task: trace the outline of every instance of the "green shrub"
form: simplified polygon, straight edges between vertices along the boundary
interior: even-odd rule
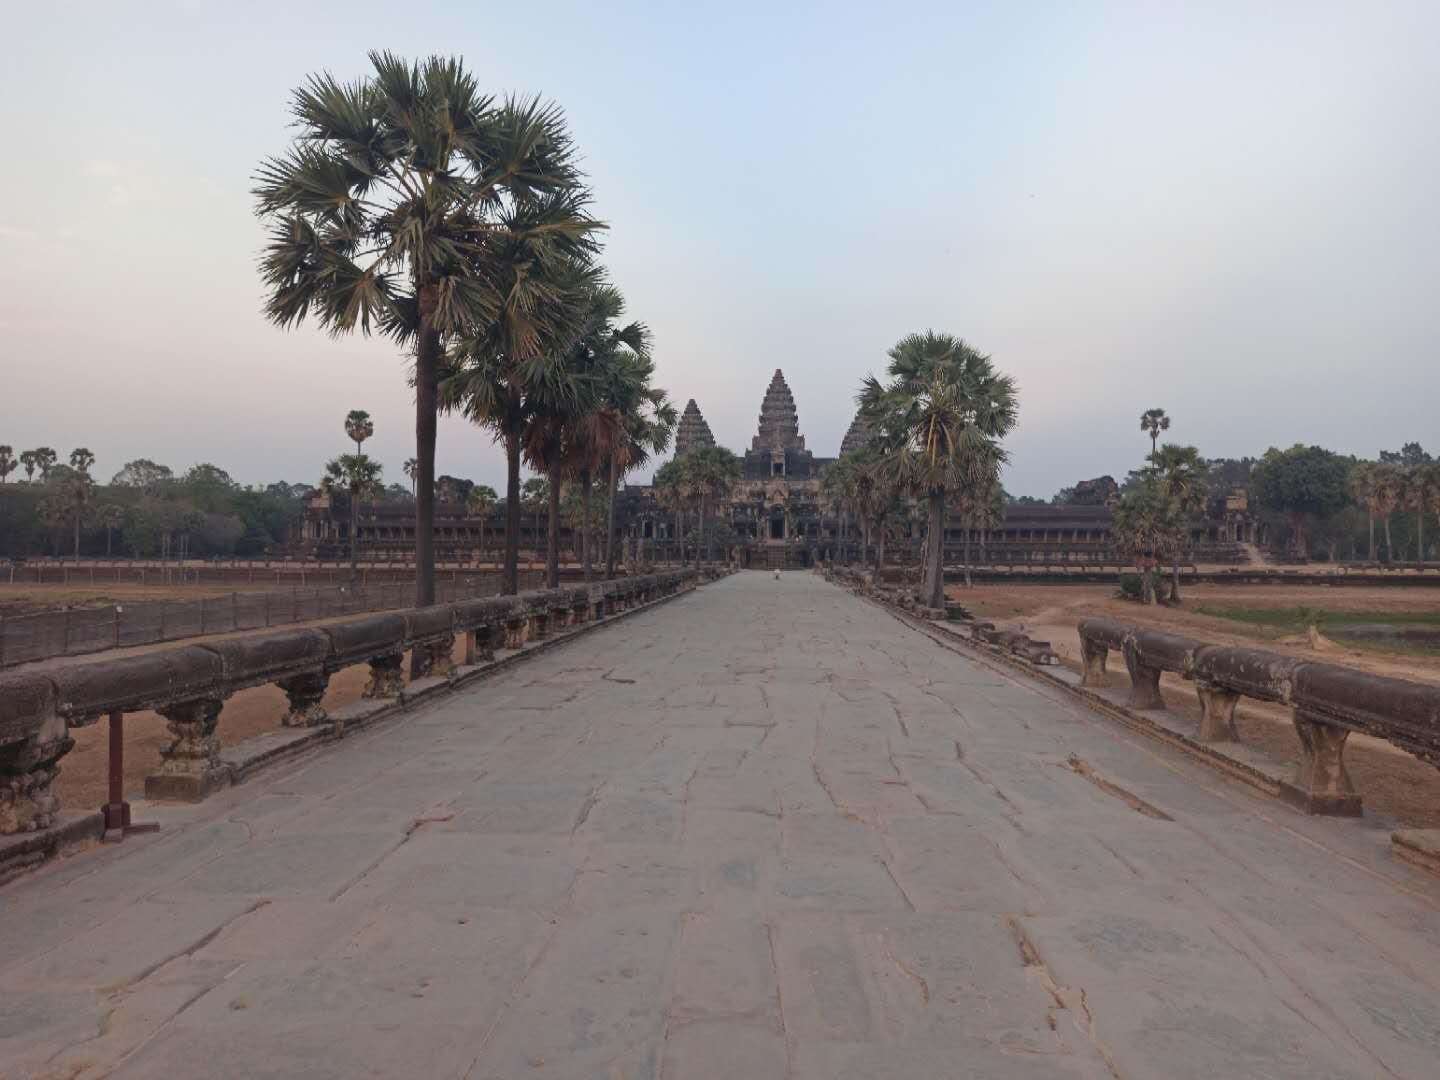
[[[1140,574],[1121,574],[1119,582],[1119,590],[1116,594],[1117,598],[1140,602],[1143,598],[1143,583]]]

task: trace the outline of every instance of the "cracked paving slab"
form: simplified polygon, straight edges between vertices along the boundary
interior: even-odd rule
[[[147,807],[163,831],[54,863],[0,893],[0,1076],[31,1077],[602,1077],[628,1080],[1033,1077],[1434,1077],[1440,1046],[1440,885],[1388,859],[1384,822],[1312,820],[1265,801],[1031,685],[937,646],[879,609],[810,575],[736,575],[314,755],[282,765],[197,807]]]

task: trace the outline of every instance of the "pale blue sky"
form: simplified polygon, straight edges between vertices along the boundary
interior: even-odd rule
[[[346,449],[340,420],[349,408],[368,408],[378,421],[372,449],[393,481],[413,449],[413,415],[400,357],[384,340],[335,342],[312,330],[284,333],[263,322],[254,264],[263,237],[247,192],[256,162],[287,145],[287,93],[312,70],[361,75],[367,48],[462,54],[487,88],[550,95],[566,108],[610,232],[606,260],[633,311],[655,329],[660,376],[680,405],[693,395],[722,443],[744,449],[773,368],[785,369],[811,449],[833,455],[852,413],[855,386],[904,332],[931,327],[963,335],[1019,380],[1022,406],[1006,486],[1042,497],[1077,479],[1136,466],[1145,446],[1137,415],[1159,404],[1174,416],[1173,435],[1216,457],[1302,440],[1365,455],[1413,438],[1440,445],[1433,406],[1440,394],[1440,206],[1438,3],[659,5],[631,4],[27,3],[2,0],[7,59],[0,71],[0,112],[9,148],[0,193],[0,443],[93,448],[104,476],[138,455],[181,467],[211,459],[244,481],[317,479],[325,458]],[[441,424],[440,470],[500,484],[504,464],[486,436],[458,422]]]

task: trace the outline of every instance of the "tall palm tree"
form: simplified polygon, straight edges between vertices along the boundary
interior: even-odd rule
[[[686,551],[684,543],[684,522],[683,517],[689,496],[688,478],[685,474],[685,462],[688,454],[665,462],[656,472],[651,483],[662,507],[671,511],[675,521],[675,538],[679,545],[680,564],[686,566]]]
[[[349,532],[350,578],[352,586],[358,582],[358,508],[362,498],[378,494],[383,488],[381,479],[382,467],[379,462],[363,454],[345,454],[327,462],[320,484],[320,489],[333,496],[338,491],[346,492],[349,504],[350,528]]]
[[[1206,479],[1206,464],[1195,447],[1169,444],[1151,453],[1151,461],[1161,492],[1174,503],[1175,519],[1181,534],[1172,548],[1173,568],[1171,603],[1180,603],[1180,560],[1190,520],[1205,507],[1207,495]]]
[[[698,499],[699,548],[697,548],[697,562],[701,551],[705,560],[714,561],[712,537],[708,525],[709,512],[712,507],[723,505],[741,476],[741,461],[731,450],[717,446],[702,446],[692,450],[682,458],[689,473],[689,480]]]
[[[411,457],[404,462],[403,469],[404,474],[409,478],[411,485],[412,498],[416,493],[416,480],[418,473],[418,459]]]
[[[114,530],[121,527],[125,519],[125,510],[123,506],[113,503],[107,503],[99,508],[98,517],[106,532],[106,557],[110,558],[112,554],[112,542]]]
[[[363,454],[363,442],[374,434],[374,425],[369,413],[363,410],[351,410],[347,415],[344,422],[344,428],[347,435],[356,445],[356,455]]]
[[[1376,505],[1381,517],[1385,541],[1386,562],[1394,561],[1394,550],[1391,532],[1392,516],[1401,504],[1404,486],[1404,477],[1400,466],[1389,462],[1380,462],[1376,468]]]
[[[1141,574],[1142,602],[1148,605],[1156,602],[1155,568],[1174,545],[1176,529],[1176,504],[1163,490],[1158,474],[1152,470],[1143,474],[1142,481],[1122,497],[1114,512],[1112,530],[1117,546],[1132,557]]]
[[[1423,536],[1423,521],[1440,480],[1436,466],[1430,463],[1417,463],[1403,468],[1401,472],[1401,503],[1405,508],[1414,512],[1416,520],[1417,545],[1416,564],[1422,567],[1425,560],[1425,552]]]
[[[1142,413],[1140,420],[1140,428],[1142,432],[1148,434],[1152,441],[1152,456],[1155,452],[1157,441],[1160,433],[1169,429],[1171,421],[1163,408],[1151,408]]]
[[[13,446],[8,445],[0,445],[0,484],[5,483],[9,474],[15,470],[18,464],[14,454]]]
[[[416,408],[416,603],[434,602],[434,467],[440,368],[448,340],[490,328],[513,300],[495,266],[497,252],[516,238],[534,233],[557,245],[583,241],[598,224],[587,216],[572,142],[558,107],[535,99],[498,101],[484,94],[459,59],[434,56],[415,65],[387,52],[371,52],[372,74],[345,85],[328,73],[313,76],[294,93],[292,111],[299,131],[289,152],[262,162],[256,177],[257,212],[271,227],[262,266],[268,318],[287,329],[311,317],[333,334],[378,330],[413,355]],[[530,341],[525,357],[538,351]]]
[[[48,482],[50,471],[59,459],[55,449],[41,446],[21,454],[20,460],[27,470],[27,482],[38,468],[41,483]]]
[[[594,250],[579,243],[557,247],[549,233],[535,229],[492,245],[496,250],[492,260],[500,278],[505,301],[495,319],[475,333],[461,336],[448,353],[441,389],[442,409],[458,412],[488,431],[503,445],[507,462],[504,592],[517,592],[521,499],[520,467],[528,428],[570,382],[567,366],[577,339],[585,325],[591,291],[602,273],[589,259]]]
[[[1018,409],[1015,381],[997,371],[990,358],[952,335],[928,331],[907,336],[889,351],[888,382],[882,383],[872,375],[865,380],[858,398],[860,413],[886,454],[887,466],[900,486],[927,502],[926,558],[920,599],[931,608],[944,606],[943,543],[947,493],[963,483],[976,483],[997,473],[1006,456],[999,442],[1015,425]]]
[[[1360,461],[1353,466],[1350,473],[1348,485],[1352,496],[1358,504],[1366,509],[1368,518],[1368,561],[1374,562],[1376,558],[1376,538],[1375,529],[1376,519],[1383,511],[1383,502],[1381,496],[1382,475],[1378,462]]]

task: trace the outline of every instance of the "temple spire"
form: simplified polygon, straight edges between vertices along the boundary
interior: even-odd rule
[[[803,450],[805,446],[804,438],[799,433],[797,412],[793,397],[781,370],[777,367],[764,397],[759,418],[758,431],[752,442],[752,450],[779,450],[794,449]]]
[[[687,403],[676,429],[675,440],[675,456],[678,457],[700,447],[712,447],[716,444],[714,437],[695,400],[691,398]]]
[[[868,444],[871,438],[870,430],[863,420],[858,410],[841,443],[840,452],[842,456],[862,449]]]

